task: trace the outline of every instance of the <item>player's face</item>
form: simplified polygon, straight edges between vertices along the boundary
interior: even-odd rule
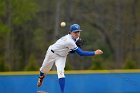
[[[72,37],[76,39],[76,38],[80,37],[80,31],[76,31],[78,32],[71,32]]]

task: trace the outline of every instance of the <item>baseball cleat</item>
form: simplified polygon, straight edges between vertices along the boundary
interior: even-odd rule
[[[42,84],[43,80],[45,76],[39,76],[37,85],[39,88]]]

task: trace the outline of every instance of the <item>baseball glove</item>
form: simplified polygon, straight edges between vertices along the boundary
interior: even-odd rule
[[[83,45],[83,41],[80,37],[76,42],[76,44],[80,49]],[[75,50],[71,50],[70,53],[75,53]]]
[[[76,42],[76,44],[80,49],[83,45],[83,41],[80,37]]]

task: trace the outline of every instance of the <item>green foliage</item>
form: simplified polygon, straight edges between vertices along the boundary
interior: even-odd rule
[[[3,32],[1,33],[5,32],[9,32],[11,30],[7,25],[0,23],[0,32]]]
[[[11,9],[12,13],[12,20],[13,24],[20,25],[27,21],[32,19],[34,17],[32,16],[36,16],[35,15],[38,10],[38,7],[36,3],[35,4],[35,0],[13,0],[12,5],[13,3],[12,7],[12,11]]]
[[[39,28],[37,29],[33,32],[34,38],[33,37],[34,44],[36,48],[41,50],[44,51],[46,50],[46,47],[44,47],[46,44],[45,35],[45,31]],[[36,43],[39,42],[40,42],[40,44]]]
[[[6,65],[2,56],[1,54],[0,57],[0,70],[1,72],[6,71],[8,70],[8,66]]]
[[[90,50],[102,49],[105,54],[93,57],[80,57],[74,56],[68,57],[67,61],[66,69],[112,69],[115,67],[120,68],[124,65],[124,68],[140,68],[139,62],[140,58],[140,30],[139,26],[140,14],[140,0],[73,0],[72,2],[68,2],[65,0],[61,0],[61,4],[59,14],[59,21],[66,21],[67,25],[66,27],[62,28],[59,27],[59,36],[63,36],[63,35],[68,33],[69,27],[71,23],[77,23],[81,25],[82,30],[81,34],[82,40],[83,38],[85,42],[82,50],[92,51]],[[0,67],[1,71],[7,70],[7,64],[10,70],[26,70],[38,70],[40,64],[41,65],[43,59],[47,48],[53,42],[54,38],[55,25],[60,23],[55,23],[57,19],[56,16],[56,0],[50,0],[52,1],[46,0],[0,0]],[[116,66],[119,62],[120,66]],[[40,63],[37,63],[37,59]],[[7,60],[11,62],[6,62]],[[29,61],[27,65],[28,59]]]
[[[89,69],[97,70],[102,69],[104,69],[103,65],[103,61],[104,62],[102,58],[98,56],[97,56],[93,58],[92,59],[92,64],[90,68]]]
[[[36,14],[38,11],[38,6],[36,0],[0,0],[0,36],[2,43],[0,45],[1,47],[0,48],[4,48],[4,50],[2,51],[0,51],[0,54],[4,54],[3,59],[6,57],[7,57],[6,59],[10,60],[10,62],[6,62],[6,60],[4,60],[5,65],[8,65],[9,68],[11,68],[11,70],[17,70],[21,69],[20,65],[24,66],[23,65],[26,63],[19,63],[19,61],[22,62],[29,59],[25,59],[26,54],[24,53],[28,53],[30,52],[25,50],[29,50],[26,47],[28,43],[27,41],[24,42],[25,39],[24,38],[25,33],[22,33],[26,30],[25,29],[21,29],[21,27],[27,28],[29,31],[29,28],[26,24],[32,20],[36,15]],[[36,69],[33,62],[31,62],[26,68],[27,70]],[[12,54],[16,51],[19,52],[15,55]],[[14,69],[14,65],[19,66],[15,68]],[[0,64],[4,67],[3,63]],[[19,35],[19,31],[21,32]],[[33,65],[33,67],[30,66]],[[27,34],[26,37],[27,39]],[[20,54],[22,55],[17,55]],[[5,64],[8,63],[10,64]],[[29,35],[31,35],[30,33]],[[22,42],[22,46],[21,44]],[[22,68],[24,68],[23,66]],[[20,59],[22,60],[19,60]]]
[[[4,8],[5,2],[4,1],[6,0],[0,0],[0,16],[3,16],[5,11],[4,10],[5,6]]]
[[[137,65],[136,66],[136,62],[132,60],[128,60],[125,65],[124,68],[127,69],[135,69]]]
[[[103,63],[101,63],[97,61],[98,62],[95,61],[92,65],[90,69],[95,70],[99,70],[103,69],[102,64]]]
[[[136,35],[134,39],[134,43],[136,46],[136,50],[139,50],[140,48],[140,43],[137,42],[140,42],[140,33],[138,32],[135,33]],[[140,54],[139,51],[138,53]]]
[[[66,70],[71,70],[72,68],[71,64],[68,62],[67,63],[65,69]]]
[[[34,71],[38,70],[37,63],[35,57],[32,55],[31,55],[28,62],[27,66],[25,68],[26,71]]]
[[[127,69],[133,69],[137,68],[137,66],[136,61],[132,60],[132,56],[129,54],[127,57],[126,62],[125,60],[124,68]]]

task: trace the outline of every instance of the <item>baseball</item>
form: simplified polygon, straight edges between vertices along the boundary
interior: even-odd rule
[[[61,27],[65,27],[66,26],[66,22],[61,22],[60,26],[61,24]]]

